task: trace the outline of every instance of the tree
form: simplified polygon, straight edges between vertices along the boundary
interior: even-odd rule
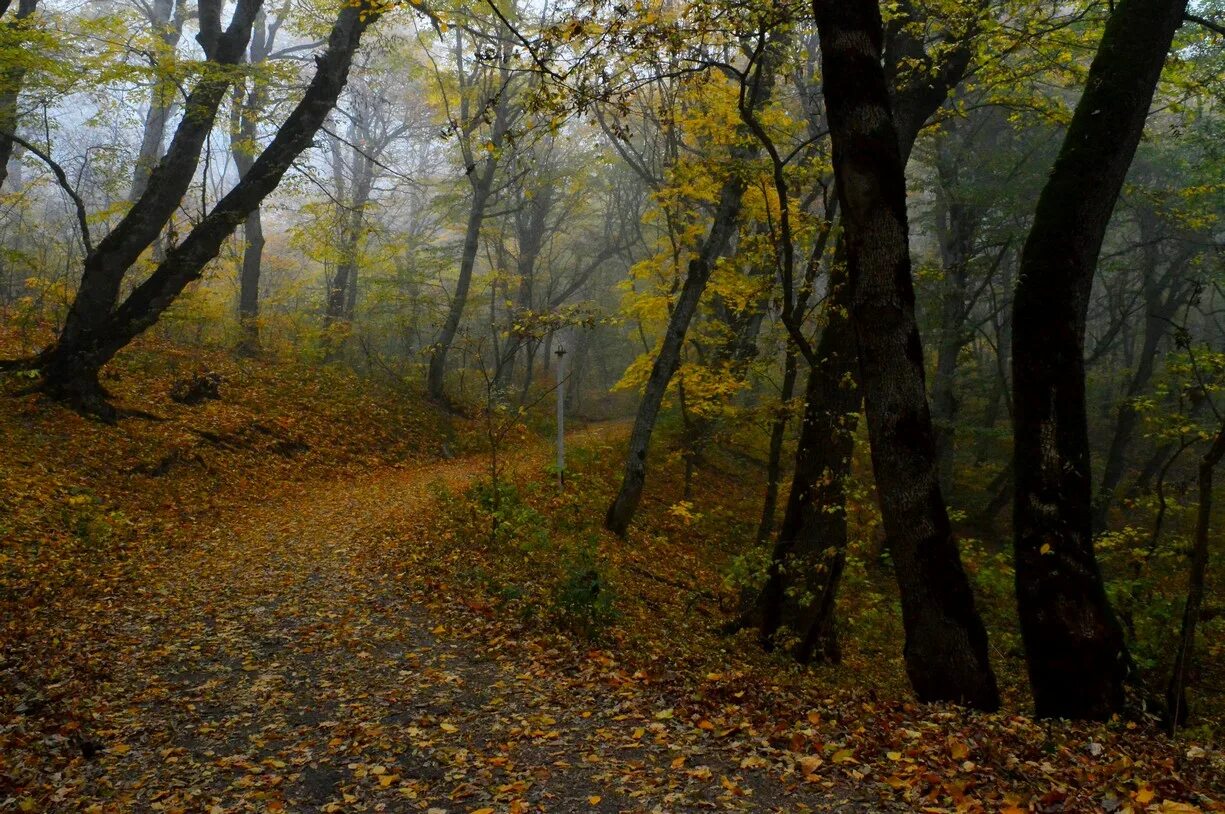
[[[1014,549],[1018,606],[1036,712],[1040,717],[1107,718],[1122,709],[1130,661],[1121,629],[1108,600],[1094,550],[1091,525],[1090,456],[1085,393],[1084,335],[1090,291],[1105,231],[1144,126],[1165,59],[1185,11],[1185,0],[1120,0],[1109,17],[1080,98],[1051,175],[1039,198],[1032,226],[1022,252],[1013,310],[1013,383],[1015,459]]]
[[[823,84],[833,148],[833,162],[847,248],[850,318],[855,333],[875,477],[888,544],[901,594],[907,673],[920,701],[948,700],[984,709],[995,709],[1000,699],[988,660],[987,637],[962,566],[939,485],[931,418],[926,398],[922,349],[915,318],[909,254],[903,159],[882,63],[883,27],[876,0],[818,0],[814,5],[822,51]]]
[[[138,285],[122,303],[116,304],[126,272],[139,255],[154,240],[182,198],[229,81],[225,72],[208,71],[188,96],[185,113],[168,151],[152,174],[146,190],[119,224],[87,256],[80,286],[58,341],[21,366],[39,368],[44,393],[110,421],[117,416],[98,380],[99,370],[121,349],[153,323],[217,253],[221,245],[259,202],[275,188],[295,159],[310,145],[344,86],[361,34],[382,14],[379,8],[366,3],[344,6],[336,18],[325,52],[317,59],[316,73],[301,99],[247,173],[210,211],[180,244],[172,247],[151,275]],[[220,31],[220,4],[202,7],[200,41],[211,61],[219,65],[235,65],[243,54],[259,4],[258,0],[242,0],[225,32]]]
[[[457,109],[447,102],[448,124],[457,141],[466,178],[472,189],[460,252],[458,274],[444,321],[430,356],[427,378],[427,390],[432,398],[444,401],[447,358],[459,332],[477,259],[481,229],[495,192],[495,183],[503,152],[514,135],[512,131],[522,110],[513,100],[518,75],[513,69],[515,41],[508,26],[499,18],[478,29],[475,21],[469,26],[457,26],[454,30],[454,49]],[[485,60],[464,51],[467,46],[493,57]]]
[[[824,325],[815,349],[803,354],[810,367],[789,497],[764,584],[751,617],[767,647],[772,647],[779,630],[785,627],[798,640],[793,654],[799,661],[839,661],[840,655],[835,617],[837,593],[844,566],[847,541],[845,485],[850,473],[861,395],[857,381],[859,369],[854,331],[848,312],[851,305],[844,240],[840,237],[828,270],[828,295],[823,307]],[[908,4],[885,32],[885,64],[901,160],[910,155],[920,130],[946,100],[968,69],[978,21],[972,12],[966,20],[945,20],[941,34],[927,45],[915,38],[932,27],[924,12]],[[825,126],[815,105],[809,107],[810,133],[821,132]],[[793,343],[807,344],[797,323],[791,333]],[[803,307],[791,317],[796,324]],[[786,197],[786,188],[780,188],[780,200]]]
[[[687,331],[718,259],[726,250],[736,230],[748,180],[738,167],[733,169],[720,188],[709,231],[688,262],[683,283],[669,314],[667,327],[651,368],[631,431],[621,485],[606,514],[605,527],[624,537],[640,501],[645,482],[647,453],[657,418],[670,382],[679,365]],[[774,36],[765,36],[764,29],[747,68],[739,74],[741,105],[758,110],[769,102],[786,46]],[[747,164],[758,152],[757,146],[752,141],[730,148],[733,164]]]

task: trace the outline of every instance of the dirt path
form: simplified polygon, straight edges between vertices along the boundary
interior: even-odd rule
[[[483,459],[466,458],[407,470],[382,470],[356,480],[295,487],[279,501],[229,515],[196,543],[171,553],[153,569],[136,602],[125,602],[110,637],[115,671],[103,685],[85,751],[101,750],[64,771],[54,810],[141,811],[334,811],[521,812],[779,810],[864,810],[816,782],[786,789],[770,761],[758,756],[752,733],[714,733],[672,714],[672,702],[605,657],[585,659],[580,648],[516,634],[514,626],[453,599],[456,589],[425,579],[395,553],[413,550],[401,542],[432,534],[431,483],[460,487],[483,473]],[[551,450],[541,444],[517,455],[517,467],[541,466]]]

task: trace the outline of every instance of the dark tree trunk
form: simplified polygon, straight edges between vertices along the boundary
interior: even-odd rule
[[[1153,242],[1144,248],[1144,287],[1145,307],[1143,335],[1136,364],[1117,409],[1115,424],[1094,503],[1092,527],[1095,534],[1105,530],[1107,517],[1127,465],[1127,455],[1141,417],[1134,401],[1147,389],[1156,367],[1158,350],[1166,336],[1184,293],[1182,274],[1191,253],[1185,253],[1171,261],[1166,273],[1158,278],[1157,245]],[[1141,228],[1141,237],[1146,243],[1145,234],[1148,230]]]
[[[773,533],[782,469],[782,456],[791,401],[794,395],[795,386],[798,375],[798,355],[792,345],[788,344],[784,360],[784,374],[779,397],[780,402],[778,411],[771,423],[771,429],[766,476],[766,492],[763,500],[762,513],[756,538],[760,543],[768,540]]]
[[[1089,296],[1102,239],[1143,128],[1164,61],[1185,9],[1185,0],[1121,0],[1111,14],[1055,166],[1038,202],[1033,224],[1023,250],[1014,304],[1012,365],[1014,398],[1015,479],[1014,534],[1018,607],[1037,716],[1104,719],[1121,710],[1130,661],[1122,630],[1109,603],[1093,549],[1090,504],[1090,470],[1085,393],[1084,332]]]
[[[858,360],[853,330],[845,313],[850,304],[846,280],[845,242],[838,240],[830,273],[830,292],[825,325],[810,371],[790,496],[765,586],[752,613],[752,621],[760,627],[764,645],[773,647],[778,629],[784,626],[796,641],[795,656],[802,661],[837,661],[840,657],[836,618],[836,597],[844,564],[847,535],[845,516],[845,483],[850,474],[853,440],[861,398],[857,388]],[[943,103],[968,66],[973,32],[940,50],[941,62],[937,64],[901,21],[918,17],[915,9],[906,2],[886,38],[885,66],[891,80],[891,96],[900,156],[904,163],[924,123]],[[813,120],[809,132],[819,132],[824,126]]]
[[[643,393],[630,437],[622,483],[605,517],[605,527],[621,536],[625,535],[639,503],[645,482],[647,452],[657,418],[670,382],[678,366],[687,331],[717,260],[726,250],[737,228],[746,181],[741,172],[734,172],[723,184],[710,231],[694,257],[690,260],[679,296],[670,313],[668,325]],[[754,76],[745,80],[753,83],[747,94],[748,104],[755,109],[767,103],[773,91],[777,54],[772,44],[766,50]],[[731,151],[736,162],[745,162],[758,153],[757,148],[737,147]]]
[[[486,107],[492,107],[492,121],[489,143],[494,148],[486,153],[483,149],[479,162],[470,142],[471,132],[465,131],[460,140],[469,180],[473,190],[461,253],[458,277],[438,339],[433,346],[427,372],[427,393],[437,401],[445,401],[445,378],[447,357],[458,336],[478,251],[481,227],[493,193],[500,153],[511,125],[510,97],[511,87],[509,64],[513,47],[509,32],[501,32],[505,35],[498,46],[500,86],[494,98],[485,99]],[[456,60],[461,77],[467,76],[462,57],[462,33],[456,32]],[[473,114],[466,94],[461,97],[460,119],[466,122],[472,120]],[[479,117],[484,118],[489,112],[482,112]]]
[[[12,157],[15,143],[11,137],[19,126],[17,105],[26,74],[25,66],[19,64],[0,70],[0,190],[8,177],[8,166]],[[12,20],[4,20],[2,24],[8,31],[8,35],[13,36],[16,32],[35,11],[39,0],[19,0],[18,6]]]
[[[444,381],[447,356],[457,337],[467,299],[478,250],[480,231],[491,195],[496,168],[496,159],[491,156],[487,161],[485,169],[478,174],[473,185],[473,196],[470,206],[461,255],[460,267],[455,289],[452,294],[449,309],[438,340],[430,357],[427,380],[427,390],[431,397],[437,400],[445,399]]]
[[[941,485],[946,490],[952,488],[955,428],[959,405],[956,393],[956,370],[958,357],[969,338],[966,334],[968,271],[980,215],[976,207],[962,200],[958,170],[959,156],[952,154],[947,143],[942,143],[937,155],[936,166],[941,188],[941,212],[938,229],[943,276],[940,298],[940,323],[937,347],[937,357],[931,390],[931,405]]]
[[[874,0],[817,0],[815,10],[822,51],[823,82],[833,147],[833,161],[847,247],[851,321],[854,328],[878,497],[900,591],[906,637],[905,654],[908,676],[919,700],[961,702],[982,709],[995,709],[1000,699],[988,660],[987,637],[961,563],[938,482],[932,427],[923,374],[924,361],[915,316],[908,244],[904,166],[882,61],[883,34],[879,7]]]
[[[856,385],[857,357],[853,332],[848,322],[849,288],[846,282],[844,243],[839,240],[829,275],[829,293],[825,307],[826,323],[815,353],[820,362],[810,369],[797,447],[792,484],[767,576],[755,610],[764,646],[774,648],[782,631],[795,643],[794,656],[800,661],[838,662],[841,655],[837,637],[835,603],[845,560],[847,535],[845,493],[861,396]]]
[[[244,241],[244,251],[239,283],[239,301],[238,308],[241,337],[239,348],[244,353],[257,353],[261,346],[259,321],[260,313],[259,289],[262,266],[262,254],[265,243],[262,226],[261,210],[257,207],[246,218],[243,231]]]
[[[1225,455],[1225,425],[1218,430],[1209,449],[1201,459],[1198,468],[1198,497],[1197,520],[1188,579],[1188,588],[1176,654],[1166,695],[1167,711],[1167,726],[1171,733],[1184,722],[1187,714],[1185,687],[1193,653],[1196,630],[1201,615],[1209,556],[1209,537],[1212,503],[1213,471]]]
[[[738,175],[725,182],[711,229],[697,255],[690,261],[680,294],[670,314],[668,325],[643,393],[630,437],[622,483],[616,497],[607,512],[605,526],[616,534],[624,536],[640,501],[645,481],[647,452],[656,421],[671,379],[679,365],[681,352],[689,324],[696,313],[699,301],[719,256],[724,252],[735,231],[745,187],[744,181]]]
[[[265,245],[261,211],[258,206],[247,216],[243,228],[244,248],[239,280],[238,314],[240,334],[238,349],[241,353],[255,354],[260,350],[259,300],[263,250]],[[251,87],[242,99],[241,104],[235,103],[236,126],[232,128],[231,153],[241,180],[249,171],[254,161],[259,114],[267,102],[267,89],[264,80],[258,74],[251,79]],[[263,11],[257,17],[249,52],[249,62],[253,65],[260,65],[267,59],[273,46],[273,40],[280,24],[279,19],[268,25]]]
[[[353,55],[363,33],[381,14],[366,2],[341,9],[330,36],[326,52],[316,59],[317,70],[303,97],[243,179],[217,203],[183,241],[171,249],[153,273],[113,312],[82,312],[91,315],[85,329],[65,335],[39,359],[46,392],[105,419],[115,416],[98,384],[98,371],[122,348],[156,321],[187,284],[199,278],[206,264],[215,258],[222,244],[277,185],[299,155],[310,146],[346,82]],[[158,186],[151,180],[150,191]]]

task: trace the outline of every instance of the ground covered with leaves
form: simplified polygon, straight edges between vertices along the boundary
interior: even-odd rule
[[[937,811],[1218,811],[1225,796],[1225,763],[1207,729],[1171,742],[1143,720],[1096,725],[1047,724],[1026,718],[1015,655],[997,653],[1009,693],[1009,710],[989,716],[909,703],[898,663],[898,629],[886,581],[852,577],[846,625],[876,636],[848,644],[843,668],[801,669],[760,651],[750,634],[722,633],[735,608],[745,553],[730,542],[749,533],[758,491],[740,461],[708,460],[688,497],[679,492],[678,461],[661,452],[641,518],[626,542],[598,531],[626,428],[613,422],[574,432],[566,490],[556,489],[550,447],[528,434],[505,449],[495,482],[476,426],[445,418],[403,394],[351,376],[222,357],[181,357],[171,348],[147,347],[128,357],[112,385],[122,403],[152,415],[105,428],[17,391],[21,382],[5,382],[1,571],[3,660],[0,664],[0,811],[422,811],[426,812]],[[220,399],[180,405],[169,392],[203,365],[221,377]]]

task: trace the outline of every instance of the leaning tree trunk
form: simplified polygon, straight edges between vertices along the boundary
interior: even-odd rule
[[[726,250],[737,228],[747,182],[742,171],[733,171],[722,186],[710,231],[689,263],[680,294],[670,313],[668,325],[643,392],[629,441],[622,483],[605,517],[605,527],[621,536],[625,535],[640,501],[645,482],[647,452],[656,421],[671,379],[679,365],[683,346],[689,325],[697,311],[700,300],[718,259]],[[747,104],[755,110],[767,104],[772,94],[777,66],[777,43],[770,43],[754,77],[746,80],[753,83],[747,94]],[[733,160],[746,163],[759,151],[754,147],[736,147],[731,150]]]
[[[998,707],[998,690],[988,661],[987,638],[953,535],[938,480],[931,418],[926,397],[923,354],[915,317],[908,240],[904,167],[882,63],[883,32],[879,6],[874,0],[816,0],[815,9],[822,52],[823,85],[830,125],[836,186],[842,208],[850,291],[850,317],[855,333],[878,498],[901,596],[907,674],[921,701],[952,701],[987,710]]]
[[[1094,553],[1091,524],[1090,457],[1085,396],[1084,332],[1089,297],[1103,236],[1144,126],[1165,59],[1185,9],[1185,0],[1120,0],[1111,14],[1051,176],[1041,194],[1021,259],[1013,313],[1013,361],[1015,472],[1014,536],[1018,606],[1037,716],[1104,719],[1121,710],[1130,661],[1121,628],[1110,605]]]
[[[47,389],[54,394],[64,394],[63,388],[90,382],[97,388],[98,371],[122,348],[156,321],[188,284],[200,277],[207,263],[216,257],[222,244],[277,185],[299,155],[310,146],[346,82],[353,55],[363,33],[382,13],[370,0],[345,6],[339,13],[331,33],[326,51],[316,59],[317,70],[302,98],[248,172],[166,256],[150,276],[140,283],[116,310],[91,315],[87,330],[64,336],[40,358]],[[78,405],[108,419],[114,418],[114,409],[105,402]],[[158,186],[151,180],[150,191]]]

